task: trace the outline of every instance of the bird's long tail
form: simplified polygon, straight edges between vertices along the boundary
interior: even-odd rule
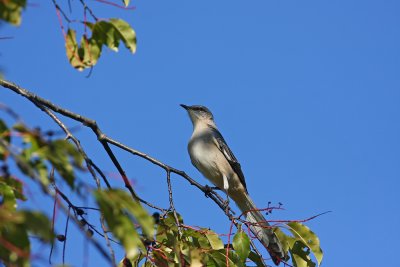
[[[286,260],[287,256],[283,248],[281,243],[274,232],[270,225],[266,220],[262,214],[256,207],[252,200],[248,194],[244,194],[246,199],[236,200],[234,199],[236,203],[239,208],[246,216],[246,221],[250,222],[249,226],[251,231],[264,246],[268,251],[274,263],[277,265],[282,261]]]

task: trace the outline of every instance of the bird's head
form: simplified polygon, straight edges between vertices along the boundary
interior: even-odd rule
[[[182,104],[181,105],[188,113],[193,125],[195,125],[200,122],[203,122],[208,124],[210,123],[214,124],[213,117],[213,116],[211,112],[207,107],[199,105],[195,105],[189,106]]]

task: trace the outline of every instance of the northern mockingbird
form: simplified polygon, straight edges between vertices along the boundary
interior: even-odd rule
[[[214,121],[213,116],[209,109],[203,106],[196,105],[192,106],[187,106],[182,104],[181,106],[186,109],[193,124],[193,132],[188,145],[188,151],[193,165],[218,188],[225,191],[228,197],[232,199],[243,213],[246,214],[246,219],[250,224],[250,228],[253,233],[269,252],[274,263],[277,265],[283,260],[287,260],[287,256],[284,251],[281,243],[268,223],[251,199],[247,190],[245,180],[240,164],[232,152],[219,131]]]

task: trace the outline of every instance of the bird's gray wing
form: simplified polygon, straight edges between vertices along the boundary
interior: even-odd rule
[[[239,178],[247,193],[247,189],[244,175],[241,169],[241,165],[240,164],[227,144],[220,132],[215,127],[211,127],[214,133],[214,137],[216,138],[217,144],[219,149],[223,154],[230,164],[230,165]]]

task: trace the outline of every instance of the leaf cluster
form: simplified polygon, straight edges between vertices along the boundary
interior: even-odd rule
[[[22,124],[17,124],[10,129],[3,120],[0,120],[0,162],[2,165],[0,172],[0,262],[4,262],[6,266],[30,266],[30,243],[29,236],[33,235],[42,241],[49,244],[54,240],[54,234],[49,220],[46,215],[42,212],[31,210],[18,210],[18,201],[27,201],[24,191],[24,183],[15,176],[9,173],[9,168],[10,158],[14,159],[19,170],[24,174],[34,179],[42,188],[44,192],[49,192],[45,189],[52,183],[53,178],[50,174],[50,167],[56,169],[62,179],[72,188],[74,187],[75,175],[75,169],[82,169],[82,157],[68,141],[46,139],[42,133],[36,129],[30,129]],[[17,149],[17,145],[12,143],[12,136],[17,136],[23,140],[24,147]]]
[[[47,138],[41,133],[39,129],[30,129],[22,124],[16,124],[13,129],[22,139],[25,145],[15,157],[18,166],[21,171],[32,178],[40,180],[40,184],[45,187],[49,185],[54,177],[49,175],[51,170],[54,168],[65,182],[73,189],[75,180],[75,169],[83,170],[83,157],[71,143],[65,140],[61,139],[52,140],[51,138]]]
[[[104,20],[99,20],[85,2],[81,1],[83,4],[84,14],[88,9],[95,22],[88,22],[85,14],[82,24],[84,28],[84,33],[78,43],[76,31],[72,26],[72,20],[67,18],[66,14],[57,3],[56,1],[52,1],[59,17],[60,26],[63,32],[65,41],[66,53],[69,63],[76,69],[81,71],[86,68],[90,68],[94,66],[100,57],[104,45],[117,53],[121,41],[131,53],[135,53],[136,49],[136,37],[135,32],[131,26],[124,20],[117,18],[112,18]],[[21,23],[22,17],[22,12],[26,7],[27,0],[0,0],[0,20],[4,21],[18,27]],[[69,26],[66,34],[63,27],[61,13]],[[122,0],[125,7],[129,5],[130,0]],[[91,36],[87,34],[88,30],[91,32]]]
[[[282,244],[285,251],[289,252],[291,256],[294,267],[313,267],[318,266],[322,263],[323,254],[318,236],[307,226],[299,222],[289,222],[281,226],[290,232],[290,235],[285,234],[280,228],[276,228],[275,232]],[[313,254],[316,260],[316,264],[311,257],[311,254]]]
[[[209,229],[193,227],[185,225],[181,216],[177,214],[178,221],[173,212],[169,212],[160,217],[150,216],[137,201],[133,200],[126,192],[119,190],[99,190],[95,194],[98,204],[112,233],[124,246],[127,256],[121,261],[120,266],[172,266],[234,266],[243,267],[252,264],[258,266],[265,266],[262,258],[251,249],[250,238],[240,226],[234,235],[232,244],[225,244],[217,233]],[[310,267],[319,266],[322,260],[322,251],[319,245],[319,238],[306,226],[297,222],[288,222],[284,227],[288,229],[292,235],[287,235],[277,228],[275,230],[283,244],[286,251],[290,252],[293,265],[297,267]],[[317,264],[309,257],[312,252],[317,260]]]
[[[4,1],[0,1],[0,20],[6,21],[7,22],[13,25],[17,26],[21,24],[21,15],[22,11],[26,6],[26,0],[8,0]]]
[[[76,31],[70,28],[67,33],[66,40],[66,51],[69,62],[75,68],[79,70],[94,66],[97,62],[101,54],[104,45],[117,53],[120,42],[123,42],[127,49],[128,49],[134,54],[136,50],[136,36],[134,31],[129,24],[121,19],[112,18],[107,21],[105,20],[98,21],[95,23],[85,22],[86,26],[93,32],[89,39],[86,34],[82,36],[80,43],[77,42]]]
[[[240,226],[233,236],[233,243],[225,244],[217,233],[207,228],[197,228],[184,225],[182,217],[178,214],[178,222],[173,212],[168,212],[159,218],[155,215],[156,220],[151,216],[135,201],[125,192],[117,190],[109,190],[105,191],[97,191],[95,195],[101,210],[112,233],[124,246],[127,256],[120,262],[120,266],[228,266],[235,266],[242,267],[250,265],[265,266],[262,258],[251,249],[250,238]],[[296,222],[290,222],[285,225],[293,235],[287,235],[278,228],[274,229],[284,245],[284,249],[290,253],[293,265],[297,267],[310,267],[319,266],[322,260],[322,251],[319,246],[319,239],[307,226]],[[317,260],[316,264],[310,257],[311,251]]]
[[[155,213],[152,217],[141,207],[140,203],[132,199],[126,192],[119,190],[100,190],[94,194],[111,232],[124,246],[126,253],[125,259],[121,261],[120,266],[128,266],[127,261],[133,266],[226,266],[227,262],[231,266],[246,266],[246,261],[253,261],[257,266],[262,266],[262,259],[250,249],[250,238],[241,229],[234,235],[232,244],[228,245],[224,244],[219,235],[210,229],[185,226],[182,217],[177,213],[178,222],[173,212],[168,212],[159,218]]]

